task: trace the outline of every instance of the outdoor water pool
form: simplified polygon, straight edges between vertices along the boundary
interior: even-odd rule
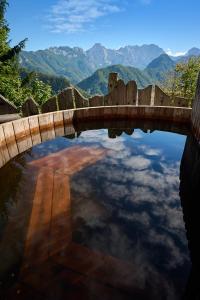
[[[114,124],[108,129],[93,129],[82,131],[80,127],[74,135],[56,138],[38,145],[19,155],[4,166],[0,171],[0,294],[3,299],[143,299],[189,299],[191,286],[195,281],[194,262],[190,247],[196,241],[190,242],[190,218],[187,214],[188,208],[187,201],[191,194],[190,189],[190,179],[187,158],[191,150],[191,160],[199,154],[199,150],[189,132],[177,133],[159,130],[147,130],[119,127]],[[198,184],[199,176],[195,188]]]

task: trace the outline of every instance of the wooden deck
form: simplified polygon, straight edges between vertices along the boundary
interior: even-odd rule
[[[106,155],[106,150],[101,149],[75,146],[47,156],[29,163],[29,171],[35,173],[35,190],[32,201],[32,207],[25,238],[23,260],[20,271],[18,282],[5,299],[47,299],[132,299],[131,294],[135,279],[134,266],[118,259],[92,250],[76,243],[72,241],[71,209],[70,188],[70,176],[101,159]]]

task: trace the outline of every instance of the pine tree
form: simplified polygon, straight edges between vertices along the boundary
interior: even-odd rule
[[[15,46],[10,48],[8,37],[9,39],[9,35],[10,29],[5,18],[5,14],[8,4],[8,0],[0,0],[0,94],[12,101],[16,106],[20,107],[25,99],[30,96],[34,97],[36,101],[41,101],[41,93],[44,93],[43,101],[47,99],[51,96],[51,87],[48,85],[35,83],[34,80],[38,80],[31,74],[27,74],[26,78],[21,79],[20,73],[19,62],[19,54],[25,46],[27,39],[25,39]]]

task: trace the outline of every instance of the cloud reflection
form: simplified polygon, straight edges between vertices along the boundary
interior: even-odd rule
[[[135,287],[139,286],[144,289],[147,283],[152,287],[159,286],[160,290],[155,299],[160,299],[161,295],[166,299],[177,299],[177,292],[173,282],[175,274],[183,268],[189,269],[189,262],[186,237],[179,197],[179,167],[180,163],[177,159],[168,160],[166,148],[160,143],[158,148],[145,143],[144,135],[138,130],[130,137],[123,135],[115,139],[108,139],[105,131],[87,132],[82,134],[82,141],[86,138],[86,143],[95,143],[110,150],[106,158],[73,178],[72,191],[74,202],[78,201],[84,203],[84,211],[78,204],[76,209],[82,222],[78,232],[79,239],[88,246],[127,261],[135,266]],[[84,199],[95,199],[96,209],[91,216],[87,212],[92,202]],[[89,182],[90,188],[85,192],[85,182]],[[187,271],[183,277],[183,288],[187,277]],[[73,222],[76,223],[76,217]]]

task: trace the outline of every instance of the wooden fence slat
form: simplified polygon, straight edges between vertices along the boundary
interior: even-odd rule
[[[15,137],[15,133],[14,131],[13,124],[14,123],[10,122],[2,125],[4,130],[5,137],[8,150],[10,158],[12,158],[18,155],[19,152],[18,149]]]
[[[15,135],[16,140],[18,147],[19,153],[21,153],[28,149],[32,147],[32,140],[31,138],[29,125],[28,118],[21,118],[23,119],[16,120],[13,124]]]
[[[57,96],[53,96],[44,103],[41,108],[42,113],[44,113],[53,112],[58,110],[57,100]]]

